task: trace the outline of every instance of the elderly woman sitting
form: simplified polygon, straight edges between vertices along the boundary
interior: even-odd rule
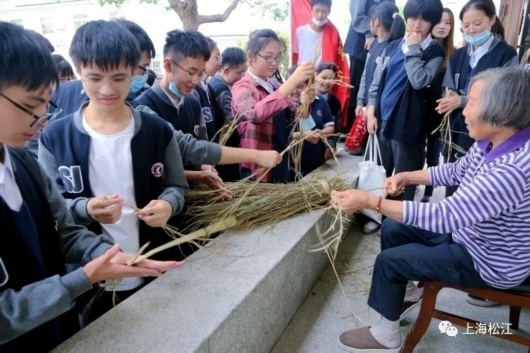
[[[372,209],[388,217],[383,223],[381,230],[381,252],[376,259],[368,304],[383,316],[380,324],[370,328],[360,328],[343,333],[339,339],[341,348],[351,352],[399,352],[401,341],[399,322],[402,313],[421,298],[421,292],[411,281],[438,281],[450,284],[472,287],[492,287],[504,289],[519,285],[530,276],[530,74],[520,69],[492,69],[476,76],[473,80],[464,114],[470,136],[477,141],[467,154],[454,163],[419,171],[398,174],[386,180],[384,187],[386,194],[397,195],[407,185],[458,186],[458,191],[452,196],[438,203],[422,203],[385,200],[356,189],[333,193],[333,200],[350,214],[364,208]]]

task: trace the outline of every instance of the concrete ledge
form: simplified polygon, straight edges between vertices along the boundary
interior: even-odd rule
[[[55,352],[236,352],[269,352],[272,348],[324,270],[328,260],[324,252],[310,253],[308,249],[319,244],[315,231],[315,222],[324,227],[330,219],[325,212],[320,211],[291,219],[271,228],[258,229],[246,234],[228,232],[219,236],[217,241],[189,257],[184,267],[166,274],[146,287],[57,348]],[[335,162],[329,162],[319,170],[329,175],[342,174],[353,187],[356,183],[358,174],[357,164],[362,158],[349,156],[344,152],[338,156],[342,167],[338,167]]]

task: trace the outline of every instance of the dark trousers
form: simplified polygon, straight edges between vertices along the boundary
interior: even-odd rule
[[[355,110],[357,102],[357,97],[361,80],[365,65],[365,61],[358,59],[351,55],[350,56],[350,85],[353,86],[350,90],[350,96],[348,108],[347,130],[345,131],[346,135],[351,129],[355,119]]]
[[[378,133],[379,144],[383,166],[384,166],[388,177],[399,173],[419,170],[423,169],[425,161],[425,144],[415,145],[405,144],[395,140],[384,137],[384,130],[386,125],[384,121]],[[405,192],[395,199],[413,201],[416,188],[416,186],[412,185],[405,188]]]
[[[400,318],[402,304],[404,300],[407,282],[411,280],[418,281],[437,281],[449,284],[483,288],[488,287],[475,269],[471,256],[465,247],[454,242],[450,234],[440,234],[405,225],[401,223],[387,218],[382,224],[381,231],[381,253],[377,256],[374,267],[368,304],[388,320],[396,321]]]
[[[439,165],[440,156],[441,152],[441,134],[439,131],[434,134],[428,134],[427,139],[427,167],[434,167]],[[424,196],[429,197],[433,195],[434,188],[431,186],[426,186],[425,189]]]

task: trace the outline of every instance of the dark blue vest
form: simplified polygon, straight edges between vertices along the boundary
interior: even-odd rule
[[[89,175],[89,157],[91,140],[90,136],[80,131],[75,124],[73,116],[68,116],[51,124],[46,128],[41,136],[41,140],[44,146],[54,155],[61,179],[55,181],[63,191],[63,196],[68,199],[74,199],[80,197],[90,198],[95,196],[90,188]],[[147,113],[141,113],[141,125],[140,129],[133,138],[130,146],[133,164],[133,174],[136,206],[141,209],[151,201],[157,199],[163,191],[162,179],[155,169],[157,165],[165,165],[166,149],[169,143],[173,138],[173,132],[164,120]],[[140,246],[150,241],[150,248],[166,243],[171,239],[159,228],[152,228],[140,221]],[[97,234],[101,234],[101,227],[99,223],[93,222],[88,228]],[[163,252],[159,258],[168,259],[168,252]]]
[[[196,138],[202,140],[206,140],[206,133],[205,128],[200,126],[200,116],[196,116],[198,111],[201,111],[200,104],[197,99],[192,96],[186,97],[179,109],[172,105],[167,103],[160,98],[157,93],[150,88],[137,98],[134,103],[134,106],[143,105],[148,107],[155,112],[158,116],[171,124],[175,129],[194,136]]]
[[[12,163],[15,171],[15,178],[24,202],[20,212],[12,211],[0,197],[0,223],[2,227],[0,234],[0,255],[9,279],[0,289],[10,288],[18,292],[25,286],[53,276],[66,274],[65,263],[51,211],[43,190],[42,175],[36,161],[23,150],[11,150]],[[0,352],[45,352],[50,350],[80,329],[76,314],[70,311],[34,329],[12,341],[0,346]]]
[[[513,59],[517,54],[516,50],[502,40],[480,59],[474,69],[471,71],[470,62],[470,57],[468,53],[469,48],[466,46],[457,50],[450,59],[449,64],[457,86],[457,93],[462,95],[462,92],[468,93],[469,83],[473,77],[484,71],[493,68],[501,68]],[[451,128],[454,132],[451,141],[467,151],[476,141],[469,137],[469,132],[465,123],[465,119],[462,114],[463,109],[459,109],[453,112],[451,119]]]
[[[398,101],[391,117],[387,123],[387,127],[384,133],[386,137],[403,143],[412,145],[425,144],[426,134],[428,123],[427,109],[423,90],[415,90],[408,79],[406,85]],[[438,43],[433,43],[423,52],[422,61],[426,63],[435,58],[439,57],[443,58],[445,54],[442,46]],[[386,84],[387,70],[384,70],[382,76],[377,96],[378,100],[376,106],[376,115],[381,127],[381,96]],[[387,53],[392,53],[396,50],[401,50],[400,46],[403,40],[399,39],[390,43],[387,48]]]

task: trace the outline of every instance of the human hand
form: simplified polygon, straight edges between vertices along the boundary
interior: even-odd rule
[[[376,37],[368,37],[370,38],[366,38],[364,48],[366,50],[370,50],[370,49],[374,42],[375,38]]]
[[[361,105],[357,105],[355,110],[355,114],[356,116],[362,113],[363,110],[363,106]]]
[[[118,243],[110,248],[101,256],[85,265],[83,270],[90,283],[93,284],[106,280],[118,280],[129,277],[157,277],[161,276],[163,272],[183,266],[181,262],[169,261],[162,262],[145,259],[134,266],[128,266],[127,262],[135,257],[135,254],[121,253]]]
[[[447,97],[437,100],[438,106],[435,110],[440,114],[445,114],[449,112],[451,112],[461,107],[461,96],[451,91],[453,93],[450,93]]]
[[[334,159],[334,157],[335,153],[337,152],[329,147],[327,147],[325,151],[325,158],[326,162],[328,160]]]
[[[124,200],[117,195],[100,195],[102,196],[95,197],[88,200],[87,205],[87,212],[91,218],[98,222],[102,224],[113,224],[117,222],[121,217]]]
[[[167,222],[172,215],[173,211],[171,204],[167,201],[163,200],[152,200],[149,204],[142,209],[138,211],[136,211],[136,215],[144,222],[151,227],[161,227],[167,224]]]
[[[384,183],[383,190],[385,197],[389,195],[392,196],[399,196],[404,190],[404,188],[410,184],[410,182],[407,176],[407,173],[398,173],[386,179]]]
[[[342,212],[347,214],[351,214],[365,208],[368,208],[369,204],[369,200],[370,194],[367,192],[355,189],[349,189],[345,191],[332,191],[331,198],[332,198],[332,202],[335,206],[339,207]]]
[[[288,80],[294,83],[294,87],[296,87],[307,82],[308,80],[314,76],[314,66],[310,63],[304,63],[299,65],[295,71],[290,77]]]
[[[304,133],[305,140],[313,144],[317,144],[320,140],[320,130],[317,130],[313,131],[308,131]]]
[[[282,158],[280,155],[277,151],[256,151],[255,154],[255,164],[267,168],[273,168],[277,165],[282,162]]]
[[[309,104],[313,103],[315,100],[317,95],[316,90],[314,87],[307,87],[301,94],[300,101],[302,104],[307,102]]]
[[[374,134],[377,132],[378,128],[378,122],[376,117],[375,116],[375,108],[374,106],[370,106],[367,110],[366,116],[367,124],[367,129],[370,134]]]
[[[406,45],[410,47],[410,46],[414,45],[418,45],[422,42],[421,38],[421,34],[417,32],[410,32],[406,40]]]
[[[212,170],[208,170],[203,172],[202,170],[200,180],[207,185],[213,190],[218,190],[219,194],[223,200],[231,200],[233,196],[232,192],[226,188],[222,180],[217,173]]]

